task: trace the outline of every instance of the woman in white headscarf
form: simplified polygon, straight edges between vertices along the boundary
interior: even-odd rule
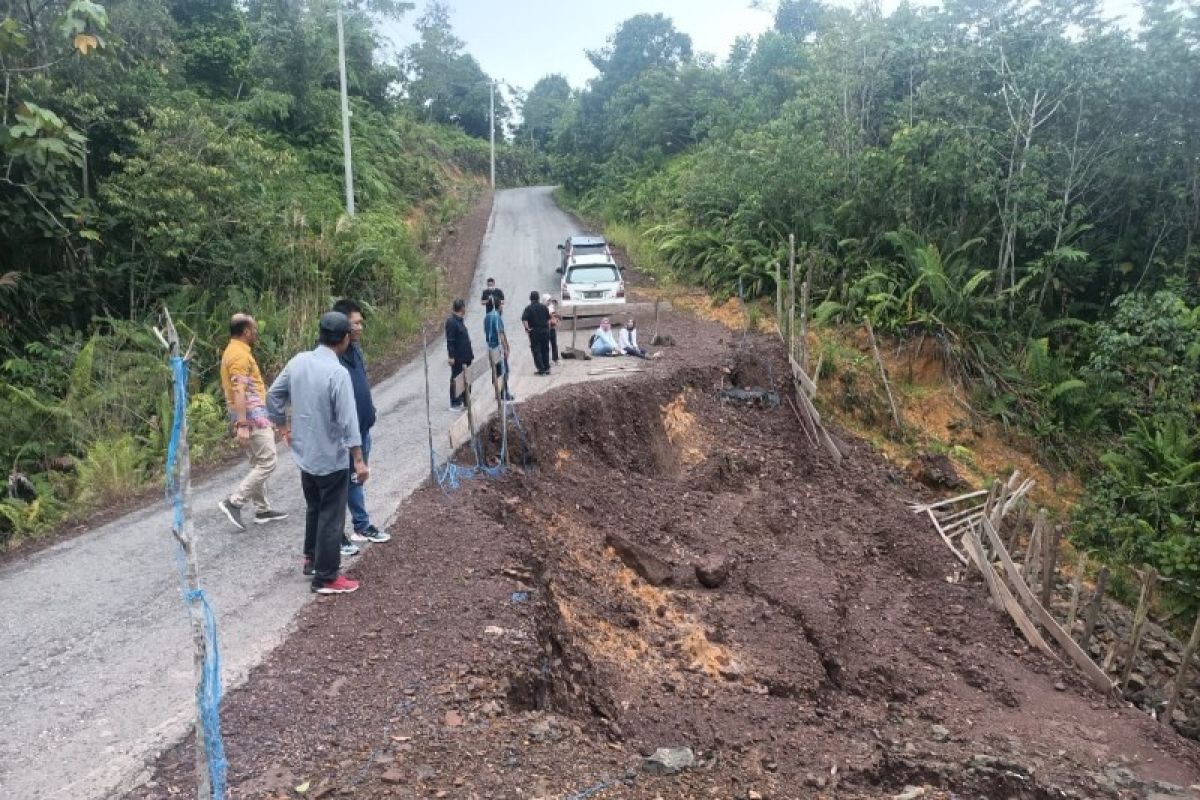
[[[618,331],[618,349],[625,354],[645,359],[649,358],[649,353],[638,345],[636,323],[634,319],[630,317],[624,326]]]
[[[621,352],[611,329],[609,318],[603,318],[598,329],[591,339],[590,347],[592,356],[620,356]]]

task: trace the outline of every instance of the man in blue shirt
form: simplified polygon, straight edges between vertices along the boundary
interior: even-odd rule
[[[496,378],[502,381],[503,399],[511,401],[515,399],[509,391],[508,383],[509,369],[508,365],[509,351],[509,345],[502,318],[502,312],[504,303],[503,299],[491,298],[485,302],[486,314],[484,320],[484,328],[486,344],[489,350],[501,349],[501,359],[495,366]]]
[[[362,443],[362,460],[369,464],[371,441],[370,431],[376,420],[376,410],[373,404],[361,341],[365,325],[361,305],[350,299],[342,299],[333,305],[333,310],[347,315],[351,328],[351,344],[340,358],[351,378]],[[358,483],[351,469],[347,499],[352,525],[352,532],[342,546],[342,555],[356,555],[359,548],[353,543],[366,541],[381,543],[389,541],[391,536],[372,524],[365,505],[365,487]]]
[[[340,575],[340,548],[346,513],[349,480],[347,464],[351,464],[360,484],[369,479],[369,469],[362,456],[361,439],[351,377],[338,358],[351,346],[351,325],[346,315],[331,311],[320,317],[318,347],[294,356],[268,390],[267,405],[269,418],[281,432],[301,473],[302,490],[307,504],[304,549],[304,575],[313,575],[312,591],[325,595],[357,591],[359,584]],[[289,427],[286,411],[291,406],[292,422]]]

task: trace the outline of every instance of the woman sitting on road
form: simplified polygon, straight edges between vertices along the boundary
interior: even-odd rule
[[[613,336],[609,318],[603,318],[598,329],[591,339],[591,352],[593,356],[620,356],[621,352]]]
[[[618,337],[618,346],[621,352],[626,354],[644,359],[648,359],[650,357],[647,351],[639,346],[637,340],[637,332],[635,320],[631,317],[627,321],[624,327],[619,330]]]

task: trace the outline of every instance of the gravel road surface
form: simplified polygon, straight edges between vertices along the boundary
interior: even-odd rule
[[[0,708],[8,722],[0,744],[0,797],[33,800],[102,798],[137,781],[148,759],[187,733],[194,713],[190,624],[181,600],[167,507],[158,503],[0,569],[0,603],[5,621],[0,630]],[[274,506],[291,514],[289,520],[236,532],[216,506],[245,472],[240,464],[193,488],[194,520],[201,539],[202,581],[217,611],[226,688],[237,684],[286,634],[297,611],[313,597],[300,573],[303,509],[298,472],[281,443],[279,467],[269,486]],[[468,324],[479,355],[484,353],[480,294],[486,277],[494,277],[510,299],[506,315],[512,343],[513,391],[520,400],[565,383],[588,379],[586,363],[566,362],[548,378],[536,376],[519,316],[531,288],[549,292],[556,287],[557,243],[578,230],[574,220],[555,207],[549,186],[498,192],[469,298]],[[424,370],[419,356],[374,389],[379,418],[373,433],[372,476],[367,488],[369,509],[381,529],[428,473]],[[440,328],[429,346],[435,448],[446,458],[447,433],[461,415],[448,409],[448,368]]]

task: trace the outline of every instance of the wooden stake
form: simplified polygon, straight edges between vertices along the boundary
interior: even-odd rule
[[[789,234],[789,272],[788,291],[789,289],[787,320],[787,328],[788,332],[787,341],[789,357],[795,358],[795,309],[796,303],[795,264],[795,234]]]
[[[775,272],[776,294],[776,315],[777,327],[781,340],[784,338],[783,297],[783,289],[781,269],[779,262],[775,262],[774,267]]]
[[[988,537],[1001,561],[1006,574],[1014,586],[1018,596],[1033,616],[1059,644],[1071,659],[1088,677],[1099,690],[1106,692],[1111,692],[1113,685],[1106,673],[1091,660],[1090,656],[1075,643],[1068,633],[1061,628],[1047,610],[1036,599],[1023,579],[1005,548],[999,535],[985,515],[982,524]]]
[[[1084,616],[1085,627],[1080,642],[1081,648],[1087,651],[1098,620],[1098,616],[1102,606],[1102,602],[1107,586],[1109,575],[1109,566],[1102,566],[1097,576],[1096,587],[1090,600]]]
[[[1056,525],[1051,529],[1043,521],[1044,540],[1045,544],[1043,554],[1040,603],[1045,607],[1049,608],[1052,591],[1061,533],[1061,527]],[[1038,514],[1044,518],[1045,512],[1043,508]]]
[[[1171,694],[1161,720],[1165,724],[1170,724],[1175,709],[1193,657],[1200,643],[1200,615],[1198,615],[1190,636],[1183,653],[1182,660],[1172,685]]]
[[[431,417],[431,408],[428,351],[428,341],[427,330],[422,325],[423,345],[422,351],[424,364],[425,392],[425,398],[431,478],[436,485],[437,479],[433,439],[433,433]]]
[[[903,427],[891,389],[887,376],[886,371],[879,352],[873,330],[868,317],[864,315],[864,322],[875,359],[880,372],[890,407],[893,419],[898,432],[903,433]]]
[[[1082,583],[1082,575],[1086,568],[1087,554],[1081,550],[1078,555],[1071,586],[1071,593],[1067,617],[1064,626],[1067,631],[1071,633],[1076,618]]]
[[[1020,510],[1016,524],[1010,536],[1006,541],[1006,545],[1011,552],[1015,552],[1019,543],[1021,532],[1027,521],[1030,505],[1029,501],[1021,502]]]
[[[658,341],[659,333],[660,310],[661,302],[661,294],[655,298],[654,319],[654,332],[651,341],[653,347],[654,342]]]
[[[801,291],[800,342],[800,361],[803,369],[808,372],[810,365],[809,352],[807,340],[809,307],[811,284],[811,274],[812,270],[810,261],[808,277],[802,284]]]
[[[805,278],[802,289],[801,335],[802,345],[802,364],[805,370],[809,370],[810,362],[810,356],[807,341],[808,324],[810,308],[810,297],[813,284],[813,267],[815,259],[814,254],[810,249],[806,261],[807,265]]]
[[[1036,585],[1036,578],[1038,571],[1038,559],[1042,546],[1043,531],[1042,526],[1043,518],[1040,514],[1036,519],[1024,557],[1022,571],[1026,581],[1033,589]]]
[[[1132,673],[1152,599],[1157,580],[1157,571],[1149,567],[1144,577],[1138,604],[1126,649],[1126,659],[1119,684],[1123,692]]]

